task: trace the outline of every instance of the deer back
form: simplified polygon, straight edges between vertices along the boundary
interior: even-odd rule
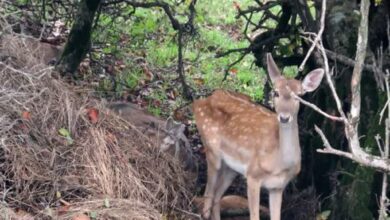
[[[248,96],[233,92],[221,90],[216,90],[212,95],[206,98],[197,100],[194,103],[193,108],[196,124],[203,140],[208,147],[214,149],[218,149],[224,146],[226,151],[234,151],[239,147],[243,151],[262,154],[268,153],[278,147],[278,122],[275,113],[262,106],[253,103]],[[241,160],[245,160],[243,156]],[[259,150],[259,152],[254,151]]]

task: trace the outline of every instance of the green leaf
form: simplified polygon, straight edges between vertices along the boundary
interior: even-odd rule
[[[329,217],[331,213],[331,211],[329,210],[325,210],[327,211],[324,211],[317,215],[316,220],[327,220]]]
[[[63,128],[60,128],[58,132],[59,132],[59,134],[65,137],[70,137],[70,133],[67,129]]]
[[[96,219],[97,217],[97,212],[95,211],[91,211],[89,214],[89,215],[92,219]]]
[[[74,142],[74,140],[69,136],[66,137],[66,138],[69,144],[73,144]]]
[[[105,198],[104,202],[104,206],[107,208],[110,208],[110,204],[108,198]]]
[[[57,199],[61,198],[61,192],[60,191],[56,191],[56,197]]]

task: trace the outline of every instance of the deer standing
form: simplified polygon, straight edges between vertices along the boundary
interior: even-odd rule
[[[271,55],[267,53],[267,70],[274,88],[274,94],[273,99],[276,113],[263,107],[252,103],[249,97],[238,93],[220,90],[216,90],[212,95],[207,98],[194,101],[193,110],[196,124],[206,150],[207,168],[207,183],[204,195],[205,201],[202,214],[205,219],[220,220],[220,200],[224,193],[239,172],[247,178],[248,205],[250,212],[250,220],[259,220],[260,187],[264,187],[270,192],[269,201],[271,220],[281,220],[281,207],[283,190],[290,180],[299,173],[301,165],[301,151],[299,142],[297,116],[300,103],[293,95],[302,95],[307,92],[312,92],[318,87],[324,74],[324,69],[316,69],[309,73],[302,82],[294,79],[287,79],[282,76]]]

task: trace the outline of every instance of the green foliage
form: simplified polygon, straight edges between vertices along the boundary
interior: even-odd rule
[[[237,12],[232,0],[222,2],[215,0],[206,2],[198,2],[196,6],[196,22],[199,34],[195,41],[189,42],[184,53],[184,58],[188,61],[186,72],[188,83],[195,89],[206,89],[211,90],[219,87],[239,91],[249,95],[257,101],[261,100],[263,96],[264,70],[259,71],[252,68],[254,59],[251,54],[244,59],[231,69],[237,69],[237,74],[229,75],[225,81],[223,80],[227,66],[237,60],[241,55],[233,54],[220,58],[215,58],[216,53],[235,48],[240,48],[248,46],[248,42],[244,38],[238,39],[231,35],[235,34],[240,37],[244,21],[235,18]],[[121,95],[123,90],[135,90],[143,78],[141,70],[132,62],[131,57],[142,55],[150,66],[160,68],[176,66],[178,48],[175,40],[177,34],[172,28],[169,20],[161,9],[146,9],[138,8],[130,19],[119,16],[114,21],[111,15],[102,13],[99,22],[99,29],[94,36],[94,42],[104,42],[102,53],[123,59],[127,66],[132,66],[115,75],[115,89],[111,80],[104,79],[100,84],[100,90],[113,89],[117,95]],[[184,18],[179,14],[186,12],[189,0],[183,5],[175,6],[179,20]],[[166,97],[157,94],[159,90],[151,95],[151,100],[157,100],[162,103],[166,101]],[[148,109],[157,115],[162,114],[155,105],[151,105]],[[255,2],[248,0],[238,2],[244,8]],[[130,7],[122,8],[128,14],[134,10]],[[278,14],[281,8],[273,8],[271,13]],[[127,36],[130,40],[123,42],[123,36]],[[269,26],[276,25],[270,21]],[[231,34],[226,30],[232,30]],[[171,73],[176,75],[175,70]],[[174,2],[167,1],[173,5]]]
[[[343,203],[350,205],[346,206],[340,206],[348,210],[341,210],[341,213],[345,213],[349,216],[344,216],[343,219],[364,220],[370,219],[374,219],[369,206],[371,197],[370,198],[371,189],[373,182],[373,177],[374,171],[366,167],[356,166],[353,176],[347,175],[343,175],[343,180],[341,181],[348,184],[344,185],[345,189],[345,193],[341,193],[345,196],[341,199]],[[358,212],[355,210],[359,210]]]
[[[150,41],[147,46],[148,46],[147,52],[148,56],[147,57],[150,63],[152,63],[157,66],[164,67],[170,65],[175,65],[174,61],[177,57],[178,52],[178,48],[177,45],[172,42],[165,42],[161,44],[157,43],[153,41]]]
[[[286,66],[285,68],[284,66],[283,72],[284,76],[285,76],[289,78],[295,78],[297,76],[298,70],[298,66]]]

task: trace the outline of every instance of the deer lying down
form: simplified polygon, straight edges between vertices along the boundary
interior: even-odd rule
[[[282,76],[271,55],[267,53],[267,67],[274,89],[274,95],[273,99],[276,113],[263,107],[252,103],[246,95],[220,90],[215,91],[210,97],[194,101],[193,106],[195,121],[205,147],[208,170],[207,171],[207,183],[204,196],[205,200],[202,216],[207,219],[220,220],[220,200],[224,193],[239,172],[247,178],[247,190],[250,215],[250,220],[259,220],[259,200],[261,187],[268,188],[271,220],[281,220],[281,207],[283,190],[290,181],[299,173],[301,165],[301,152],[298,133],[298,121],[297,116],[300,103],[292,94],[301,95],[307,92],[312,92],[319,86],[324,73],[324,69],[316,69],[309,73],[302,82],[294,79],[287,79]]]
[[[172,119],[164,120],[156,117],[142,109],[140,109],[137,105],[130,103],[118,103],[110,103],[107,107],[113,111],[140,130],[144,134],[151,139],[151,141],[157,145],[162,152],[168,152],[175,156],[178,160],[184,160],[186,166],[192,166],[191,157],[192,153],[189,142],[184,133],[185,128],[184,124],[174,122]]]

